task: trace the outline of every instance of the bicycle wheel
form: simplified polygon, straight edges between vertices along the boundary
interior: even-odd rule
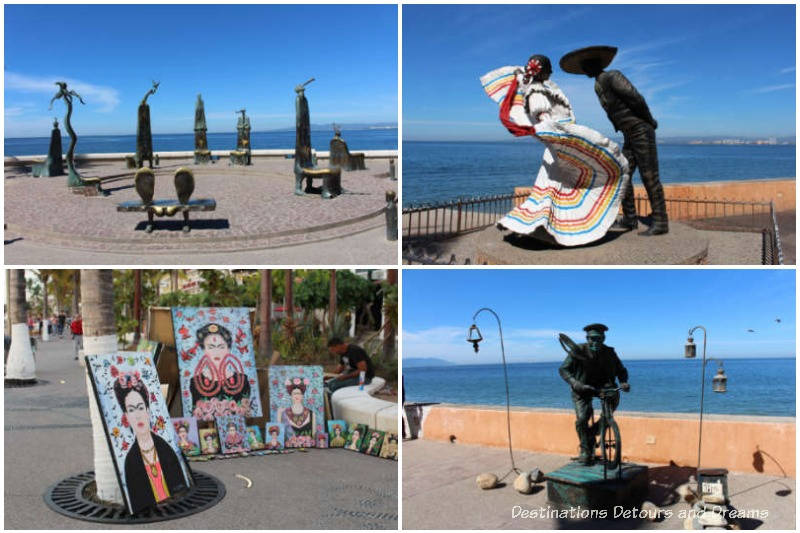
[[[600,440],[602,456],[608,468],[613,469],[618,468],[621,462],[621,441],[619,429],[617,423],[613,419],[606,420],[602,427],[601,440]]]

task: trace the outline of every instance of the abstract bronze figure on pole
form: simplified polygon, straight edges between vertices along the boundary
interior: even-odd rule
[[[74,90],[67,90],[67,82],[54,82],[59,88],[57,94],[51,99],[50,106],[50,110],[55,101],[63,98],[67,107],[67,111],[64,122],[71,139],[66,158],[68,169],[68,187],[84,187],[88,184],[75,169],[74,162],[74,151],[77,140],[77,136],[71,124],[72,107],[72,101],[73,97],[77,97],[81,104],[85,104],[80,95]]]
[[[149,168],[153,168],[153,154],[152,137],[150,121],[150,110],[147,101],[148,97],[156,92],[160,84],[158,81],[153,81],[153,86],[144,96],[138,108],[137,135],[136,160],[137,168],[142,168],[145,159],[148,160]]]
[[[200,94],[198,94],[197,99],[195,114],[194,133],[195,131],[195,147],[194,160],[195,164],[208,164],[211,160],[211,154],[209,149],[207,139],[207,128],[204,110],[204,103]]]
[[[297,176],[301,169],[313,166],[311,154],[310,127],[310,117],[308,103],[304,93],[305,87],[315,80],[311,77],[308,81],[295,87],[297,95],[296,100],[296,134],[295,163],[295,173]]]
[[[250,119],[246,115],[246,109],[243,108],[235,112],[242,114],[238,117],[237,124],[237,144],[236,148],[230,155],[230,161],[232,165],[241,165],[246,166],[251,164],[250,133],[251,128],[250,123]]]
[[[565,72],[576,74],[583,74],[595,79],[595,91],[608,117],[616,131],[622,131],[624,138],[623,154],[629,162],[631,178],[637,165],[651,205],[652,223],[642,235],[655,235],[668,233],[668,220],[663,189],[659,177],[655,130],[658,124],[651,114],[646,101],[626,77],[618,70],[604,71],[616,54],[618,48],[607,46],[593,46],[572,51],[561,58],[560,65]],[[622,201],[623,216],[615,226],[619,229],[634,230],[638,224],[632,181],[627,184]]]

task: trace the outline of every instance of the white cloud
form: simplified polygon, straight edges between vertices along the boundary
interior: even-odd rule
[[[117,90],[111,87],[92,84],[88,82],[57,76],[48,76],[38,77],[5,71],[5,89],[22,93],[40,93],[49,94],[51,98],[57,93],[58,89],[55,84],[56,81],[66,81],[69,89],[74,90],[81,96],[88,106],[96,107],[98,112],[107,113],[113,111],[119,104],[119,95]]]
[[[780,70],[780,74],[785,74],[793,72],[795,72],[796,68],[795,66],[789,66],[791,67],[787,67]]]
[[[749,90],[746,92],[755,93],[766,93],[778,91],[787,89],[791,89],[795,87],[795,84],[791,83],[792,84],[784,84],[765,86]]]

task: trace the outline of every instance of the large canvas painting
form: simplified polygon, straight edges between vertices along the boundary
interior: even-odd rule
[[[193,456],[201,454],[200,444],[196,419],[191,418],[172,418],[172,422],[178,438],[178,446],[186,456]]]
[[[347,422],[344,420],[329,420],[327,423],[329,438],[329,447],[334,448],[341,448],[345,446],[349,435],[347,431]]]
[[[222,453],[226,454],[233,453],[245,452],[250,450],[249,443],[246,432],[246,426],[244,417],[236,415],[224,415],[226,416],[217,417],[216,422],[222,448]]]
[[[270,394],[270,420],[285,425],[285,444],[286,448],[297,447],[314,447],[316,433],[325,431],[324,407],[322,377],[323,371],[322,366],[286,366],[274,365],[269,368]]]
[[[249,310],[245,308],[185,308],[172,308],[172,319],[178,359],[184,416],[210,421],[219,416],[238,415],[249,417],[263,416],[254,357]]]
[[[127,509],[132,514],[154,506],[192,485],[191,474],[178,444],[178,439],[161,392],[159,380],[150,352],[120,352],[115,354],[86,356],[85,360],[104,427],[120,486]]]

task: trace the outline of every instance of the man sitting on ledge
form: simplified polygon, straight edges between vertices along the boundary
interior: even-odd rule
[[[365,372],[365,377],[364,384],[370,384],[374,376],[374,369],[372,361],[364,349],[354,344],[347,344],[340,338],[334,337],[329,340],[328,345],[329,352],[335,356],[339,356],[339,365],[336,371],[338,375],[324,383],[330,394],[343,387],[358,385],[360,372]]]

